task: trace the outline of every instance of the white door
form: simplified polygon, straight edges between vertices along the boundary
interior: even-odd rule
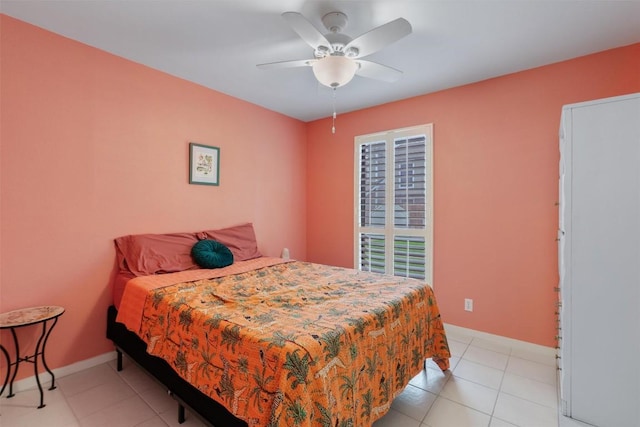
[[[562,156],[565,171],[560,225],[564,230],[561,247],[561,289],[563,301],[562,390],[566,414],[576,419],[601,427],[640,427],[640,95],[573,105],[563,109],[565,139]]]

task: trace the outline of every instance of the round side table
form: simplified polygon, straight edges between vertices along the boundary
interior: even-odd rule
[[[15,361],[11,362],[8,352],[4,347],[0,346],[0,348],[7,360],[7,372],[1,389],[0,390],[0,395],[3,393],[8,383],[9,387],[9,393],[6,398],[14,397],[13,384],[21,362],[28,362],[34,364],[34,371],[36,380],[40,393],[40,408],[45,407],[43,390],[39,379],[38,364],[38,357],[40,357],[46,370],[51,376],[51,386],[49,390],[55,389],[55,376],[46,363],[45,354],[45,350],[48,339],[60,316],[64,313],[65,309],[59,306],[41,306],[15,310],[0,314],[0,329],[10,329],[13,338],[15,349]],[[21,356],[19,346],[18,339],[15,331],[17,328],[34,325],[42,323],[42,332],[38,339],[34,353],[26,356]],[[9,382],[8,380],[13,366],[13,373]],[[50,320],[54,321],[48,327],[47,325]]]

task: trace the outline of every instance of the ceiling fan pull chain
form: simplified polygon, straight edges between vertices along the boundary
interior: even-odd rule
[[[335,123],[337,115],[336,112],[335,100],[336,98],[336,87],[333,88],[332,100],[333,112],[332,119],[333,117],[332,126],[332,134],[335,134]]]

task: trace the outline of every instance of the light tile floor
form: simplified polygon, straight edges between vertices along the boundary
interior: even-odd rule
[[[580,423],[558,416],[555,360],[547,355],[515,349],[481,339],[448,333],[452,354],[451,369],[443,373],[429,360],[427,368],[411,380],[405,391],[393,402],[390,412],[375,423],[375,427],[581,427]],[[124,371],[117,373],[114,361],[57,379],[57,390],[45,391],[46,408],[36,409],[39,398],[37,389],[22,391],[10,399],[0,398],[0,426],[5,427],[70,427],[85,426],[134,427],[177,426],[177,403],[167,394],[166,390],[135,365],[125,359]],[[188,412],[184,427],[204,426],[200,420]]]

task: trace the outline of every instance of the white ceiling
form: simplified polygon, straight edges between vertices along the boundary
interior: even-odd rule
[[[0,12],[134,61],[301,120],[306,121],[329,116],[332,112],[332,90],[317,83],[310,67],[260,71],[255,64],[278,61],[312,58],[313,51],[289,26],[281,16],[284,11],[299,11],[320,30],[325,30],[319,18],[333,10],[348,14],[349,22],[344,32],[353,37],[401,16],[412,24],[413,34],[366,58],[404,71],[403,79],[394,83],[385,83],[357,76],[347,85],[336,90],[336,106],[339,113],[415,96],[486,79],[640,41],[640,1],[526,0],[480,0],[468,1],[446,0],[364,0],[358,1],[274,0],[1,0]]]

